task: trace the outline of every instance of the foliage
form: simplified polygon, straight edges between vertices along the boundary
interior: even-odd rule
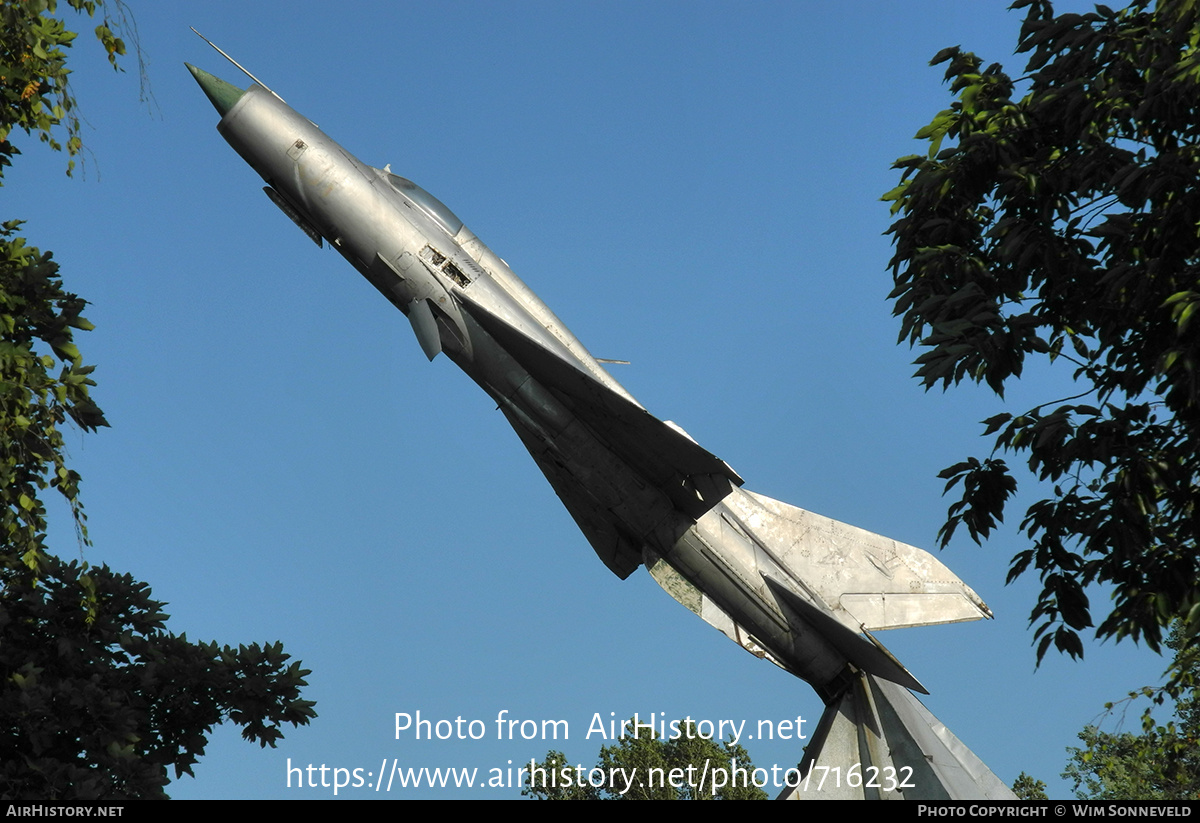
[[[538,766],[543,772],[535,772],[530,784],[522,789],[522,795],[536,799],[557,800],[619,799],[624,800],[750,800],[767,799],[767,794],[754,783],[754,765],[744,748],[730,741],[720,744],[697,734],[694,722],[688,719],[678,724],[680,736],[665,741],[656,736],[626,734],[616,745],[602,747],[596,768],[597,780],[601,771],[605,778],[601,786],[592,785],[589,779],[590,769],[577,764],[572,767],[561,752],[551,751]]]
[[[543,761],[537,764],[529,784],[521,789],[521,795],[539,800],[591,800],[608,799],[606,795],[602,795],[600,789],[589,782],[586,768],[581,775],[576,767],[571,765],[562,752],[551,750]]]
[[[274,746],[282,723],[302,724],[315,714],[311,702],[299,698],[308,670],[290,663],[280,644],[219,648],[215,643],[193,643],[165,631],[162,604],[151,600],[149,586],[103,567],[91,567],[84,576],[79,565],[50,557],[37,580],[29,569],[0,569],[0,637],[0,671],[6,675],[0,683],[0,797],[42,799],[163,798],[170,766],[177,776],[191,772],[214,725],[228,719],[240,724],[245,739]],[[97,604],[91,619],[80,601],[83,587],[93,594]]]
[[[77,35],[66,28],[62,20],[53,16],[58,0],[22,0],[0,4],[0,98],[3,113],[0,117],[0,177],[19,150],[8,140],[11,132],[18,128],[46,143],[55,150],[63,149],[54,131],[65,124],[69,175],[74,166],[74,157],[82,150],[81,127],[74,98],[69,89],[65,49],[69,48]],[[119,69],[117,58],[126,54],[126,44],[113,30],[127,21],[124,5],[118,1],[106,4],[103,0],[66,0],[70,7],[91,17],[99,9],[106,13],[95,32],[114,69]],[[116,18],[115,23],[106,16],[110,8]]]
[[[1070,759],[1062,777],[1073,780],[1073,790],[1080,799],[1113,800],[1199,800],[1200,796],[1200,690],[1194,677],[1200,670],[1200,663],[1193,653],[1183,649],[1183,639],[1178,624],[1166,644],[1178,651],[1175,668],[1190,674],[1190,688],[1180,693],[1175,705],[1174,718],[1164,725],[1157,724],[1148,709],[1142,718],[1143,732],[1139,735],[1127,732],[1108,733],[1091,724],[1078,734],[1084,748],[1069,748]],[[1126,705],[1139,698],[1160,696],[1159,690],[1147,687],[1131,694],[1123,701]],[[1105,707],[1110,714],[1115,707],[1110,703]]]
[[[1194,754],[1189,758],[1180,738],[1161,727],[1139,735],[1128,733],[1106,733],[1089,724],[1078,736],[1085,748],[1069,748],[1070,759],[1062,776],[1073,781],[1073,790],[1080,799],[1109,800],[1153,800],[1200,799],[1200,781]]]
[[[899,159],[902,182],[884,197],[894,203],[893,311],[902,318],[900,339],[923,347],[916,375],[928,387],[981,382],[1002,397],[1007,383],[1021,377],[1028,358],[1070,365],[1065,397],[1016,414],[1002,412],[984,421],[984,435],[996,437],[991,457],[968,459],[942,471],[948,488],[962,491],[939,535],[944,546],[961,524],[978,543],[1000,522],[1018,483],[998,451],[1020,456],[1049,493],[1028,508],[1020,527],[1032,544],[1012,559],[1009,582],[1033,568],[1044,586],[1032,613],[1039,661],[1051,645],[1078,658],[1084,652],[1078,633],[1094,625],[1088,590],[1101,583],[1112,596],[1112,609],[1099,617],[1096,636],[1143,640],[1157,651],[1165,625],[1183,615],[1191,638],[1200,626],[1200,476],[1200,204],[1200,20],[1193,0],[1137,0],[1120,12],[1101,5],[1089,14],[1055,14],[1049,0],[1019,0],[1014,7],[1027,9],[1016,50],[1029,56],[1025,76],[1015,83],[1002,69],[956,47],[938,53],[956,101],[916,135],[930,142],[927,154]]]
[[[1018,799],[1030,801],[1037,800],[1048,800],[1045,781],[1037,780],[1022,771],[1013,784],[1012,790]]]
[[[24,239],[14,235],[20,221],[10,221],[0,225],[0,505],[1,568],[23,565],[36,571],[45,567],[45,512],[38,493],[50,484],[70,502],[83,537],[87,537],[79,501],[79,475],[66,466],[63,427],[68,418],[87,432],[108,424],[90,396],[92,366],[83,366],[72,332],[92,328],[80,313],[86,303],[77,296],[64,291],[51,255],[25,245]],[[56,357],[62,365],[54,375]]]
[[[143,582],[83,563],[65,563],[47,550],[44,492],[51,487],[69,502],[81,544],[89,543],[79,495],[80,476],[67,465],[63,429],[69,420],[86,432],[108,424],[90,395],[92,366],[84,366],[73,333],[93,328],[82,315],[86,302],[63,288],[57,263],[18,235],[19,220],[0,223],[0,797],[49,799],[163,797],[170,765],[176,774],[190,773],[214,724],[227,720],[241,725],[246,739],[274,746],[283,723],[306,724],[315,714],[312,703],[299,697],[308,671],[292,662],[279,644],[233,648],[189,641],[164,630],[166,616]],[[58,132],[65,129],[68,157],[80,152],[79,123],[68,84],[65,51],[75,37],[54,14],[55,0],[0,2],[0,176],[19,152],[9,139],[17,128],[61,151]],[[126,48],[106,17],[95,33],[114,65]],[[91,15],[101,8],[125,19],[120,0],[66,0],[73,10]]]

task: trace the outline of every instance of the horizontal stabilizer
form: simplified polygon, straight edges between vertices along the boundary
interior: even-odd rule
[[[839,699],[829,704],[808,746],[800,766],[801,784],[784,790],[778,799],[1017,800],[1014,794],[984,763],[936,718],[905,687],[861,673]]]
[[[904,666],[881,644],[867,640],[826,612],[810,603],[781,584],[767,577],[765,581],[772,592],[815,629],[849,661],[858,668],[922,693],[929,693]]]
[[[929,552],[752,492],[728,496],[727,504],[789,573],[825,601],[834,615],[849,628],[869,631],[969,621],[993,617],[981,598]]]

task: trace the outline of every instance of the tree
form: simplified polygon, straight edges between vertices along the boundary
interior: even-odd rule
[[[1163,758],[1164,753],[1173,752],[1179,743],[1175,735],[1156,729],[1141,734],[1103,732],[1092,724],[1078,734],[1085,748],[1069,748],[1070,759],[1061,776],[1074,782],[1072,789],[1079,799],[1108,800],[1149,800],[1200,799],[1200,789],[1194,769],[1190,773],[1177,757]]]
[[[1143,732],[1139,735],[1128,732],[1104,732],[1094,725],[1088,726],[1078,734],[1084,748],[1068,748],[1070,758],[1062,776],[1073,781],[1073,790],[1080,799],[1112,800],[1200,800],[1200,752],[1196,749],[1200,740],[1200,687],[1196,686],[1195,676],[1200,665],[1194,655],[1183,659],[1177,658],[1175,667],[1189,672],[1192,685],[1176,700],[1173,718],[1164,725],[1156,724],[1148,710],[1143,716]],[[1166,644],[1183,655],[1183,640],[1178,623]],[[1148,687],[1132,693],[1123,702],[1127,704],[1139,698],[1157,696],[1158,690]],[[1106,705],[1107,712],[1113,713],[1114,704]]]
[[[1028,359],[1043,360],[1063,369],[1063,398],[984,420],[984,436],[996,436],[990,457],[967,459],[941,472],[947,488],[962,491],[939,535],[944,547],[960,525],[979,543],[1000,523],[1018,482],[999,452],[1021,456],[1046,494],[1027,508],[1020,527],[1031,543],[1012,559],[1008,580],[1035,569],[1044,585],[1032,613],[1039,662],[1051,645],[1075,657],[1084,654],[1079,632],[1095,625],[1088,591],[1103,584],[1113,603],[1094,631],[1099,638],[1133,638],[1159,650],[1163,629],[1176,615],[1185,618],[1184,635],[1191,646],[1200,626],[1200,476],[1200,238],[1200,111],[1200,23],[1193,0],[1137,0],[1119,12],[1099,4],[1093,13],[1056,15],[1049,0],[1018,0],[1013,7],[1026,9],[1016,51],[1028,55],[1025,76],[1015,83],[1002,69],[954,46],[937,54],[956,101],[916,135],[930,142],[926,154],[900,158],[901,184],[883,197],[892,202],[894,313],[902,317],[900,339],[923,348],[916,375],[927,387],[983,382],[1003,399],[1005,386],[1020,377]]]
[[[65,147],[69,157],[67,172],[69,176],[74,166],[74,158],[82,149],[81,129],[74,98],[69,89],[65,52],[77,35],[67,30],[63,21],[53,16],[58,0],[25,0],[5,3],[0,8],[0,64],[4,73],[0,78],[0,92],[3,96],[3,116],[0,122],[0,176],[19,151],[9,142],[9,135],[17,127],[58,151],[64,149],[57,137],[57,130],[65,125],[67,136]],[[98,8],[106,13],[95,33],[115,70],[119,70],[118,57],[126,54],[125,42],[113,32],[127,22],[127,13],[122,0],[66,0],[73,9],[92,17]],[[115,23],[106,16],[110,9],[115,16]]]
[[[52,487],[70,504],[81,547],[89,544],[79,492],[80,476],[67,465],[62,429],[69,421],[89,432],[108,424],[91,395],[93,367],[84,365],[73,334],[92,328],[82,315],[86,302],[63,288],[56,262],[18,236],[19,220],[0,223],[0,797],[45,799],[163,797],[169,769],[189,774],[214,725],[228,719],[242,726],[244,738],[274,746],[283,723],[304,724],[315,715],[311,702],[299,698],[308,673],[276,644],[228,647],[190,642],[165,630],[162,604],[151,600],[148,586],[106,568],[58,559],[46,546],[47,515],[41,495]],[[55,15],[56,0],[0,3],[0,175],[20,152],[10,139],[18,129],[60,151],[59,131],[66,130],[65,149],[72,159],[81,149],[74,100],[67,85],[66,49],[75,37]],[[107,17],[94,31],[114,66],[126,48]],[[120,0],[66,0],[71,9],[91,16],[100,8],[125,19]]]
[[[1012,790],[1019,800],[1047,800],[1045,781],[1037,780],[1022,771],[1013,784]]]
[[[691,718],[678,722],[679,736],[664,741],[657,736],[627,734],[616,745],[601,747],[598,764],[592,769],[579,765],[571,766],[561,752],[551,751],[537,767],[521,795],[544,800],[580,800],[603,799],[641,800],[748,800],[767,799],[767,794],[755,781],[755,770],[750,757],[743,747],[730,741],[720,744],[699,735]]]
[[[551,750],[543,761],[537,764],[530,778],[530,783],[521,789],[521,795],[540,800],[596,800],[603,799],[599,787],[592,784],[584,772],[571,765],[562,752]]]
[[[36,585],[29,585],[33,574],[0,570],[0,674],[0,797],[53,799],[162,798],[171,766],[177,775],[189,773],[204,751],[210,729],[227,718],[242,726],[244,738],[274,747],[283,723],[304,724],[314,715],[311,702],[299,697],[308,671],[289,660],[280,643],[222,648],[213,643],[194,643],[165,631],[162,604],[151,599],[149,586],[103,567],[86,569],[49,555]],[[95,604],[90,608],[80,602],[86,597]]]

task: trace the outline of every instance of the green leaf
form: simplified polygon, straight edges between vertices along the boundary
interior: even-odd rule
[[[1091,627],[1094,607],[1097,638],[1134,639],[1156,649],[1166,626],[1200,602],[1197,490],[1200,483],[1200,336],[1194,324],[1200,301],[1200,201],[1195,195],[1200,162],[1195,112],[1200,72],[1200,18],[1195,0],[1134,3],[1124,10],[1058,14],[1047,0],[1020,0],[1025,16],[1015,43],[1028,59],[1016,102],[1012,76],[957,46],[937,53],[950,85],[949,98],[916,137],[931,144],[928,157],[896,164],[900,184],[885,195],[894,205],[890,295],[901,339],[916,347],[916,376],[927,388],[982,381],[1001,398],[1019,382],[1030,409],[995,408],[980,427],[996,448],[1020,455],[1013,471],[958,463],[940,474],[959,499],[952,502],[938,536],[943,546],[961,526],[976,540],[987,539],[1002,523],[1023,465],[1028,467],[1028,503],[1017,534],[1004,537],[1019,542],[1007,579],[1036,573],[1044,585],[1030,606],[1038,660],[1052,647],[1074,657],[1084,653],[1080,630]],[[1086,397],[1092,405],[1063,406]],[[957,143],[939,152],[945,137]]]

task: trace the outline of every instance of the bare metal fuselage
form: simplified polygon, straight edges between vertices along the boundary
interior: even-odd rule
[[[537,296],[441,202],[408,180],[361,163],[261,84],[243,90],[189,67],[222,118],[217,129],[266,182],[270,199],[318,244],[326,240],[405,315],[429,360],[443,351],[496,402],[602,561],[622,579],[643,565],[669,594],[750,652],[774,662],[811,684],[828,704],[800,770],[805,773],[820,762],[842,769],[871,767],[892,781],[808,793],[789,789],[788,797],[1013,798],[1005,785],[910,694],[922,686],[869,633],[874,630],[973,620],[992,615],[974,592],[927,552],[739,488],[743,481],[727,464],[702,448],[676,425],[653,417],[616,382]]]

